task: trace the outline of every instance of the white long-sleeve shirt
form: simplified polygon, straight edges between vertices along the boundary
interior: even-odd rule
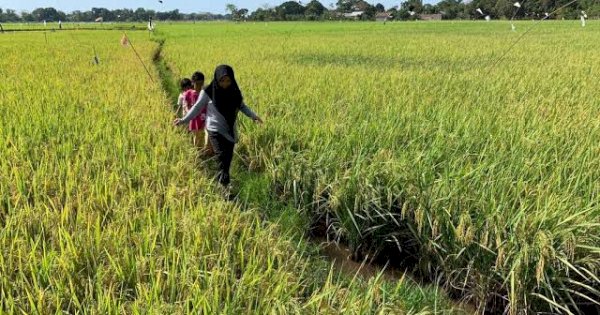
[[[238,142],[237,124],[237,120],[232,130],[230,130],[226,120],[217,109],[208,95],[202,89],[197,101],[184,117],[180,120],[179,124],[184,124],[198,116],[204,107],[208,106],[207,111],[206,130],[219,133],[231,142]],[[243,114],[252,119],[255,120],[259,117],[243,102],[242,102],[240,110]]]

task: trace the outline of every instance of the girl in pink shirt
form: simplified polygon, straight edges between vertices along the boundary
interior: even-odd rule
[[[200,149],[203,149],[209,152],[211,151],[205,139],[206,113],[206,107],[196,118],[192,119],[189,123],[189,130],[193,135],[193,141],[195,146]],[[197,101],[200,93],[204,86],[204,73],[197,71],[192,76],[192,82],[193,88],[187,91],[184,95],[185,99],[185,103],[187,106],[186,110],[189,111],[194,105]]]
[[[181,114],[181,118],[187,114],[187,110],[188,106],[185,103],[185,96],[186,92],[193,88],[192,82],[189,78],[184,78],[180,80],[180,90],[181,90],[177,103],[176,115],[177,115]]]

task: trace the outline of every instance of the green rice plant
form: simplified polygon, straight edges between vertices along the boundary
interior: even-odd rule
[[[435,289],[419,286],[407,279],[393,283],[380,278],[367,281],[347,279],[315,254],[316,248],[300,240],[278,224],[263,221],[257,211],[241,211],[239,205],[221,201],[185,134],[171,127],[172,112],[155,72],[151,81],[130,49],[118,44],[123,33],[108,31],[50,33],[48,43],[38,33],[0,34],[0,76],[5,79],[0,86],[0,205],[0,313],[46,314],[51,313],[97,313],[101,314],[146,313],[167,314],[320,313],[325,310],[335,313],[396,313],[451,312],[456,308]],[[147,38],[147,34],[130,32],[129,36],[145,63],[150,66],[157,44]],[[100,62],[94,64],[94,46]]]
[[[491,67],[520,34],[511,32],[508,22],[451,22],[435,23],[278,23],[204,24],[202,32],[187,25],[174,25],[160,30],[167,38],[164,56],[182,76],[198,69],[210,74],[217,64],[226,63],[234,66],[247,103],[263,115],[268,123],[263,128],[243,124],[239,153],[243,164],[268,176],[271,191],[305,213],[305,217],[315,221],[325,218],[331,236],[372,252],[396,250],[417,273],[443,278],[448,288],[475,302],[480,310],[517,314],[530,312],[589,313],[598,310],[600,280],[599,166],[600,123],[599,82],[594,75],[598,70],[598,24],[581,28],[576,21],[546,21],[540,24],[495,67]],[[521,21],[516,29],[526,29],[533,22]]]

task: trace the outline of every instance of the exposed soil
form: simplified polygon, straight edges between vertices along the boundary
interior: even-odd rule
[[[406,278],[410,279],[419,284],[419,282],[412,278],[407,272],[395,267],[391,265],[382,265],[373,261],[367,254],[362,262],[352,261],[352,251],[348,246],[329,241],[325,238],[319,237],[311,240],[321,248],[321,253],[327,260],[331,261],[335,270],[352,277],[356,276],[366,280],[376,277],[380,275],[384,279],[391,282],[400,281]],[[463,302],[449,299],[454,303],[456,308],[462,310],[468,314],[476,314],[476,309],[473,305]]]
[[[321,254],[333,263],[335,268],[349,275],[356,275],[366,279],[378,276],[380,274],[384,279],[395,281],[399,280],[406,276],[406,272],[390,266],[381,266],[370,262],[370,257],[366,256],[362,262],[359,262],[352,260],[352,252],[349,247],[339,243],[331,242],[324,238],[316,238],[313,240],[321,249]]]

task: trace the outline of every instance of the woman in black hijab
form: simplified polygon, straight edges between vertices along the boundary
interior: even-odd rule
[[[204,107],[208,106],[207,113],[206,129],[208,133],[209,140],[218,159],[219,172],[217,176],[219,182],[224,186],[229,185],[230,181],[229,171],[233,155],[234,146],[238,139],[236,123],[237,115],[240,111],[257,123],[262,123],[261,118],[254,113],[244,102],[242,94],[236,81],[233,69],[227,65],[221,65],[216,68],[212,82],[201,92],[197,101],[184,118],[174,120],[175,125],[185,124],[196,117]]]

